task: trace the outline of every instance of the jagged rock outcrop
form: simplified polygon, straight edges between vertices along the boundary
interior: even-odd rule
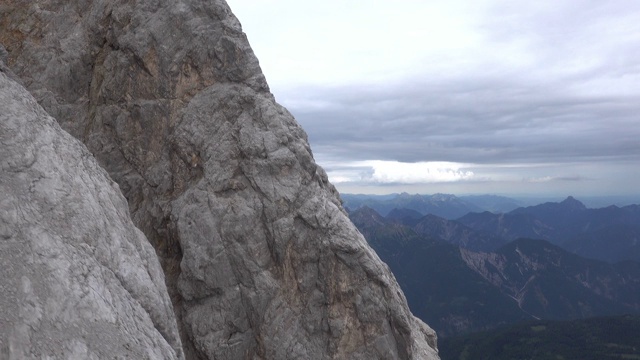
[[[8,63],[40,103],[73,135],[83,141],[120,187],[128,201],[132,219],[154,245],[163,267],[180,327],[186,358],[311,359],[368,359],[372,358],[437,359],[435,333],[410,313],[395,279],[347,218],[335,189],[329,184],[325,172],[315,164],[305,134],[288,111],[276,103],[238,22],[224,1],[123,0],[119,1],[23,1],[0,4],[0,42],[6,46]]]
[[[125,358],[182,359],[183,354],[174,313],[164,282],[164,275],[152,247],[130,219],[126,201],[119,189],[82,144],[60,128],[24,88],[9,78],[0,60],[0,254],[3,272],[0,282],[0,359],[86,359]]]

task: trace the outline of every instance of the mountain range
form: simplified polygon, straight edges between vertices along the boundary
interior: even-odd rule
[[[341,196],[344,206],[352,210],[365,206],[371,207],[385,217],[393,208],[404,209],[413,209],[424,215],[428,213],[449,219],[455,219],[469,212],[479,212],[488,211],[494,213],[506,213],[521,207],[532,206],[545,203],[562,201],[562,197],[529,197],[525,196],[511,197],[491,194],[475,195],[458,195],[437,193],[432,195],[424,194],[409,194],[405,192],[381,195],[365,194],[348,194],[342,193]],[[581,201],[589,208],[601,208],[613,205],[620,207],[636,204],[640,204],[640,196],[581,196]]]
[[[580,201],[570,196],[560,202],[547,202],[533,206],[517,207],[507,212],[493,212],[488,210],[472,211],[484,205],[503,203],[511,207],[516,204],[516,200],[498,196],[474,196],[459,197],[441,194],[431,195],[410,195],[405,193],[391,196],[343,195],[343,202],[352,212],[363,207],[369,207],[388,219],[410,227],[419,234],[427,234],[471,250],[490,252],[509,242],[519,238],[542,239],[550,242],[578,255],[613,263],[628,260],[640,261],[640,205],[628,205],[621,207],[614,205],[601,208],[588,208]],[[475,199],[475,203],[471,203],[468,199]],[[464,213],[458,217],[452,217]]]
[[[361,207],[366,206],[374,209],[379,213],[385,216],[394,209],[411,209],[423,214],[431,214],[448,219],[454,219],[462,216],[470,212],[492,211],[493,212],[508,212],[523,205],[516,200],[505,197],[493,195],[466,196],[460,197],[450,194],[443,194],[425,195],[402,193],[401,194],[383,195],[366,195],[340,194],[344,205],[347,209],[356,210]]]
[[[634,313],[640,311],[640,266],[638,262],[630,261],[613,264],[597,260],[583,258],[545,240],[521,238],[501,244],[498,238],[474,230],[458,222],[436,218],[431,214],[418,219],[413,212],[395,211],[384,217],[371,208],[364,207],[350,213],[351,219],[383,260],[388,264],[404,291],[412,311],[433,326],[441,338],[536,319],[575,319],[595,316]],[[490,247],[498,247],[493,251],[473,251],[486,244]],[[398,214],[414,214],[398,220]],[[566,208],[578,208],[571,201]]]
[[[481,213],[469,213],[457,219],[458,222],[482,233],[496,236],[507,242],[522,237],[546,240],[582,256],[612,262],[631,260],[640,261],[640,205],[632,205],[620,207],[614,205],[603,208],[590,209],[572,196],[559,203],[550,202],[533,206],[518,208],[502,215],[486,211]]]

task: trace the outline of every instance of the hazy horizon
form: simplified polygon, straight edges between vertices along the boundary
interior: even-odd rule
[[[515,194],[511,195],[505,194],[481,193],[453,194],[455,193],[418,193],[400,192],[379,194],[355,193],[340,192],[341,195],[376,197],[378,196],[383,197],[398,195],[405,193],[409,195],[429,196],[441,194],[448,195],[453,195],[460,198],[479,196],[495,196],[507,198],[520,202],[520,206],[529,206],[536,205],[548,202],[560,202],[565,200],[570,196],[581,202],[588,208],[598,208],[607,207],[613,205],[617,206],[640,205],[640,195],[621,195],[605,196],[607,195],[591,196],[587,195],[581,196],[576,196],[571,194],[563,195],[547,196],[540,194]]]

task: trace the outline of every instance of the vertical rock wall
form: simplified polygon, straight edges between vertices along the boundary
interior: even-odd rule
[[[152,248],[145,237],[131,222],[126,202],[119,189],[81,143],[62,130],[58,125],[19,84],[9,79],[0,63],[0,229],[0,256],[3,272],[0,282],[0,359],[92,359],[117,358],[182,359],[183,354],[172,306],[165,287],[163,273]]]
[[[0,41],[8,51],[7,62],[43,106],[74,136],[82,140],[119,185],[128,201],[132,219],[151,241],[162,263],[181,331],[187,358],[320,359],[397,358],[436,359],[434,332],[411,315],[396,281],[348,219],[324,171],[315,164],[305,134],[287,110],[276,104],[239,24],[224,1],[119,0],[113,1],[10,0],[0,6]]]

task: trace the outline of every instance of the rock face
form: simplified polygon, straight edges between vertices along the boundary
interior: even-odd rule
[[[157,0],[83,1],[17,0],[0,4],[0,42],[7,48],[7,63],[43,107],[71,134],[83,141],[120,187],[128,201],[131,217],[155,248],[163,267],[187,358],[310,359],[368,359],[372,358],[437,359],[435,332],[411,315],[396,281],[346,216],[337,193],[322,169],[315,164],[305,134],[286,109],[276,103],[238,22],[224,1],[167,1]]]
[[[47,115],[28,92],[5,74],[6,68],[0,74],[0,216],[0,255],[3,271],[0,283],[0,359],[60,358],[73,359],[129,358],[182,359],[183,354],[173,309],[164,283],[164,276],[153,249],[144,236],[131,222],[126,202],[118,188],[83,145],[60,128],[54,119]]]

